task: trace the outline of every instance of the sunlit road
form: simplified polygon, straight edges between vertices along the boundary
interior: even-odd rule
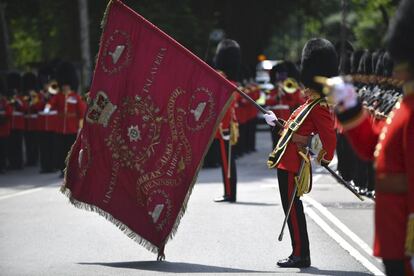
[[[211,199],[222,194],[221,176],[218,169],[202,169],[190,200],[187,211],[174,238],[166,247],[166,262],[156,262],[156,256],[131,240],[115,227],[97,214],[77,209],[68,203],[67,198],[59,192],[60,179],[57,174],[40,175],[37,168],[26,169],[22,172],[13,172],[0,176],[0,275],[138,275],[175,273],[248,274],[292,274],[297,273],[319,275],[369,275],[382,273],[381,263],[371,256],[373,233],[373,202],[367,199],[362,203],[323,171],[316,168],[313,190],[304,199],[311,245],[312,266],[307,269],[284,269],[276,267],[276,261],[289,255],[291,251],[288,230],[282,242],[278,242],[277,238],[284,218],[277,187],[276,172],[265,167],[270,144],[269,132],[258,132],[258,151],[237,160],[238,170],[238,203],[214,203]]]

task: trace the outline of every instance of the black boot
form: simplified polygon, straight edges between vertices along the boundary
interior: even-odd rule
[[[223,196],[221,197],[216,198],[215,197],[214,202],[235,202],[235,199],[227,196]]]
[[[277,265],[280,267],[288,267],[303,268],[310,267],[311,264],[310,257],[309,257],[290,256],[286,259],[284,259],[277,262]]]

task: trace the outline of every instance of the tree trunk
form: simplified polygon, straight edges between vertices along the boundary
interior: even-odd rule
[[[7,71],[9,68],[11,64],[11,58],[9,44],[9,40],[7,24],[5,17],[5,13],[6,5],[5,3],[0,3],[0,26],[1,24],[0,33],[0,71]]]
[[[85,88],[90,85],[91,77],[91,66],[90,43],[89,27],[88,8],[88,0],[78,0],[79,11],[80,25],[80,41],[82,60],[82,69],[81,88],[82,91]]]

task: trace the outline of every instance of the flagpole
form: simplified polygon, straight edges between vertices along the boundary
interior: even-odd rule
[[[244,92],[242,91],[238,88],[236,88],[236,90],[238,93],[252,104],[260,111],[264,114],[268,114],[269,111],[264,108],[258,104],[257,104],[255,100],[254,100]],[[274,122],[276,126],[276,127],[281,128],[285,127],[278,121],[276,119]]]

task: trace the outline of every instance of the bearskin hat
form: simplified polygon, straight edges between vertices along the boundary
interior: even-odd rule
[[[270,71],[270,79],[272,83],[274,83],[279,80],[276,79],[276,74],[285,74],[286,79],[287,78],[292,78],[298,81],[300,80],[300,74],[299,70],[295,64],[293,62],[289,61],[282,61],[273,66],[271,70]]]
[[[302,51],[301,66],[301,80],[305,87],[310,88],[322,94],[322,85],[315,82],[314,80],[315,76],[319,76],[330,77],[338,75],[338,61],[337,54],[334,47],[331,42],[325,39],[321,38],[313,38],[308,41],[305,45]]]
[[[364,53],[361,58],[360,61],[358,69],[358,73],[361,74],[368,75],[372,74],[373,71],[372,66],[372,54],[367,50],[365,50]]]
[[[0,95],[5,96],[9,95],[8,94],[7,91],[7,87],[6,82],[3,76],[1,74],[0,76]]]
[[[22,81],[22,89],[24,93],[26,93],[31,90],[37,90],[38,88],[36,75],[30,72],[27,72],[23,74]]]
[[[350,59],[350,67],[351,65],[350,72],[352,74],[356,74],[358,73],[358,69],[360,61],[361,58],[364,53],[364,50],[357,50],[353,52]]]
[[[382,56],[382,52],[381,50],[377,50],[372,53],[372,73],[375,74],[376,74],[376,70],[377,64],[381,58]]]
[[[38,82],[41,87],[46,84],[54,78],[53,70],[50,66],[46,65],[44,65],[38,69]]]
[[[381,52],[378,55],[377,62],[375,63],[373,62],[374,67],[374,71],[375,75],[379,76],[383,76],[384,72],[383,55],[385,54]]]
[[[71,63],[67,62],[62,62],[62,63],[58,65],[56,75],[57,83],[58,81],[59,86],[68,85],[70,86],[73,91],[77,91],[79,83],[75,67]]]
[[[8,95],[11,96],[21,92],[22,88],[21,75],[17,72],[11,72],[7,74],[7,81]]]
[[[342,74],[350,74],[351,70],[351,56],[354,51],[354,48],[351,42],[345,39],[344,44],[344,57],[342,57],[341,52],[341,41],[338,41],[335,45],[335,49],[337,53],[339,61],[339,73]]]
[[[399,6],[395,16],[392,21],[389,27],[386,37],[386,42],[388,50],[391,56],[395,62],[399,63],[404,62],[408,62],[414,69],[414,42],[412,38],[414,31],[414,0],[402,0]]]
[[[241,63],[241,53],[239,44],[235,41],[230,39],[224,39],[218,44],[216,54],[214,58],[214,65],[216,69],[224,72],[229,79],[237,81],[239,80],[239,74]]]
[[[392,75],[394,64],[394,63],[389,52],[385,52],[382,58],[383,70],[383,76],[387,77],[391,77]]]

